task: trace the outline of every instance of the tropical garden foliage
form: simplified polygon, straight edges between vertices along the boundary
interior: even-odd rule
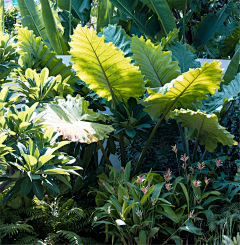
[[[154,0],[150,1],[86,0],[53,1],[41,0],[38,5],[34,0],[18,0],[19,12],[16,22],[9,21],[9,14],[4,14],[3,1],[0,1],[1,26],[0,43],[0,244],[180,244],[239,244],[240,220],[240,205],[239,201],[240,185],[239,137],[240,53],[239,20],[240,6],[238,1]],[[232,59],[227,69],[224,73],[219,58]],[[58,55],[71,55],[70,63],[66,66]],[[216,59],[201,65],[197,57]],[[113,154],[119,158],[119,167],[113,159]]]

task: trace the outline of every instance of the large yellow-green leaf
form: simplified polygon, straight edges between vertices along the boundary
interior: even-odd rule
[[[160,45],[155,46],[150,40],[145,41],[143,37],[138,38],[137,36],[133,36],[131,44],[131,48],[133,53],[133,58],[135,61],[135,65],[138,65],[142,73],[146,77],[147,81],[147,86],[152,87],[159,87],[169,82],[178,76],[181,72],[177,61],[172,61],[172,56],[171,51],[166,51],[168,52],[163,51]]]
[[[130,64],[131,60],[130,58],[125,58],[122,51],[118,49],[111,43],[104,43],[104,36],[98,37],[93,29],[88,29],[86,26],[82,28],[79,24],[72,37],[72,42],[70,43],[72,56],[71,61],[74,61],[73,67],[76,71],[78,76],[87,84],[88,84],[90,89],[94,90],[98,95],[107,99],[108,101],[112,99],[113,93],[120,101],[126,101],[131,97],[135,97],[137,98],[143,94],[144,90],[144,82],[141,73],[138,68]]]
[[[178,107],[187,108],[193,102],[195,102],[199,99],[207,98],[206,93],[214,94],[216,89],[218,88],[223,74],[220,65],[216,60],[210,64],[206,62],[201,68],[195,69],[191,69],[187,72],[180,76],[174,81],[171,82],[171,84],[166,84],[161,90],[165,92],[157,92],[157,93],[150,89],[148,91],[150,95],[143,104],[145,107],[145,109],[153,119],[157,119],[160,114],[164,112],[166,107],[169,109],[174,109]],[[169,87],[166,90],[165,87]]]
[[[66,101],[63,99],[57,99],[57,104],[53,104],[49,103],[46,108],[46,110],[42,112],[41,123],[53,126],[62,136],[63,134],[63,139],[67,139],[73,142],[89,143],[96,142],[103,139],[108,137],[107,134],[114,130],[112,126],[104,123],[108,120],[109,116],[102,114],[94,112],[92,109],[88,109],[89,103],[79,96],[79,95],[75,98],[68,95]]]
[[[188,127],[187,135],[188,139],[192,140],[197,137],[199,130],[200,130],[199,144],[204,145],[209,152],[211,152],[215,150],[218,144],[218,142],[229,146],[237,145],[237,142],[234,141],[234,135],[232,135],[223,127],[218,123],[218,118],[215,114],[209,115],[211,114],[206,114],[199,111],[195,112],[196,111],[187,110],[183,109],[179,110],[176,109],[172,114],[172,118],[174,116],[179,124],[180,122],[182,127]]]

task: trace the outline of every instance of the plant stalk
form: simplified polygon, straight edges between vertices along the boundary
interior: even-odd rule
[[[228,114],[228,113],[233,105],[235,101],[232,101],[229,107],[222,117],[219,123],[221,126],[224,120]]]
[[[181,123],[178,123],[178,126],[179,130],[183,145],[184,151],[185,154],[188,155],[187,147],[186,143],[186,139],[183,132],[181,125]]]
[[[133,175],[135,175],[139,173],[141,165],[143,161],[146,154],[148,148],[152,140],[152,139],[158,128],[161,124],[163,120],[167,114],[170,110],[173,104],[176,102],[174,101],[175,102],[171,104],[166,110],[161,117],[158,122],[155,126],[149,137],[143,150],[141,153],[140,157],[139,158],[134,167]]]
[[[69,38],[71,34],[72,36],[71,31],[71,12],[72,4],[72,0],[70,0],[69,7]]]
[[[104,148],[100,140],[99,139],[98,143],[102,152],[103,155],[105,159],[107,164],[112,166],[111,162],[110,161]]]
[[[203,118],[200,126],[199,129],[196,141],[194,148],[192,162],[195,163],[196,161],[197,154],[197,150],[199,142],[200,135],[202,127],[204,120],[204,118]]]

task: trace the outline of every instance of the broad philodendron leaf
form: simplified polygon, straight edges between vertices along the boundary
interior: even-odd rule
[[[207,113],[220,113],[223,107],[224,106],[230,102],[236,99],[237,96],[240,92],[240,73],[238,73],[234,80],[231,81],[228,85],[224,85],[222,86],[222,90],[217,92],[212,96],[211,95],[210,100],[208,100],[205,102],[203,107],[202,110],[207,111]]]
[[[102,32],[97,35],[102,38],[102,34],[105,38],[105,43],[107,43],[111,42],[117,47],[123,51],[124,55],[124,57],[130,57],[132,56],[130,44],[131,44],[131,40],[130,36],[127,35],[124,29],[123,30],[121,26],[112,25],[108,25],[108,27],[104,27]]]
[[[173,30],[176,26],[175,20],[172,13],[166,0],[139,0],[148,6],[150,10],[151,10],[156,13],[161,24],[162,29],[161,34],[163,36],[167,36],[169,32]]]
[[[194,37],[194,41],[193,44],[195,48],[197,48],[205,43],[209,40],[214,37],[214,35],[217,31],[222,25],[225,21],[226,19],[229,15],[229,11],[227,5],[225,5],[219,12],[215,14],[211,13],[208,14],[201,22]]]
[[[198,135],[199,129],[200,131],[199,144],[205,145],[207,151],[212,152],[217,148],[218,142],[229,146],[237,145],[237,142],[234,141],[234,135],[232,135],[223,127],[218,123],[218,118],[215,114],[209,115],[211,114],[206,114],[199,111],[196,112],[194,111],[182,109],[180,110],[176,110],[172,112],[172,117],[176,117],[177,123],[181,123],[181,127],[188,127],[189,129],[187,132],[187,138],[192,141]]]
[[[133,53],[133,57],[132,57],[135,61],[135,65],[139,66],[140,70],[147,80],[147,86],[154,88],[155,87],[159,87],[164,85],[169,82],[175,78],[180,74],[180,70],[178,66],[178,62],[172,60],[171,56],[171,52],[167,52],[163,51],[160,45],[155,46],[150,40],[145,41],[143,37],[139,38],[135,36],[132,39],[131,48]]]
[[[163,93],[159,92],[157,93],[150,89],[147,89],[150,95],[143,104],[145,107],[145,111],[149,113],[153,120],[156,120],[160,114],[164,112],[166,107],[169,109],[174,109],[180,106],[183,108],[188,108],[188,105],[200,99],[207,98],[206,93],[214,94],[216,89],[218,88],[223,74],[220,65],[216,60],[210,64],[206,62],[200,69],[191,69],[187,72],[180,76],[174,81],[171,82],[171,87],[167,83],[162,89]],[[165,86],[169,86],[169,88],[164,91]]]
[[[46,108],[42,113],[42,116],[40,120],[40,124],[45,124],[53,126],[63,137],[63,139],[67,139],[73,142],[88,143],[96,142],[103,139],[109,137],[106,135],[115,129],[110,125],[102,124],[110,118],[106,115],[94,112],[92,109],[88,109],[89,103],[79,96],[79,95],[75,98],[68,95],[66,101],[63,99],[57,99],[57,104],[48,104]],[[102,120],[102,123],[98,122]]]
[[[181,67],[181,71],[182,73],[186,72],[191,68],[199,68],[201,65],[199,61],[198,63],[195,59],[198,57],[194,54],[188,49],[186,44],[182,44],[179,42],[175,42],[177,43],[174,43],[167,48],[168,50],[172,51],[172,56],[173,60],[178,62],[180,67]]]
[[[100,96],[108,100],[112,100],[113,96],[118,98],[121,101],[126,101],[131,97],[139,98],[144,92],[144,82],[140,71],[138,71],[138,67],[131,65],[131,58],[125,58],[122,51],[118,49],[111,43],[105,43],[104,40],[105,40],[104,36],[98,37],[94,29],[88,29],[87,26],[81,27],[79,24],[72,37],[72,41],[69,45],[72,47],[71,52],[72,57],[70,60],[74,62],[73,67],[76,71],[78,76],[94,91]]]
[[[164,37],[162,38],[160,43],[163,50],[165,50],[167,46],[171,45],[173,41],[174,42],[177,38],[178,40],[178,36],[179,30],[175,28],[174,27],[173,31],[169,32],[167,36],[168,37]]]

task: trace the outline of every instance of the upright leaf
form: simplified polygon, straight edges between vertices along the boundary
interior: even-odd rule
[[[128,16],[133,19],[133,20],[138,27],[141,33],[143,33],[150,37],[154,39],[155,37],[160,31],[162,29],[160,24],[158,18],[157,14],[152,11],[151,10],[147,5],[144,6],[140,1],[136,2],[135,0],[110,0],[113,4],[116,7],[124,14]]]
[[[98,37],[93,29],[88,29],[86,26],[81,28],[80,24],[75,31],[70,44],[72,48],[71,52],[72,58],[70,59],[74,62],[73,67],[77,72],[77,74],[87,85],[88,83],[90,89],[94,90],[98,95],[105,98],[109,101],[115,97],[122,101],[126,101],[131,97],[137,98],[143,94],[144,90],[144,81],[142,80],[142,76],[138,68],[130,64],[131,60],[130,58],[125,58],[122,51],[118,49],[111,43],[104,43],[104,36]]]
[[[219,85],[221,81],[222,74],[222,70],[219,63],[215,61],[210,64],[206,62],[200,69],[191,69],[187,72],[180,76],[176,79],[170,84],[166,84],[163,88],[169,86],[169,87],[166,91],[157,93],[150,89],[148,91],[150,95],[143,104],[145,107],[145,111],[148,112],[151,117],[156,120],[160,114],[164,112],[166,107],[170,110],[171,108],[174,109],[180,106],[183,108],[188,108],[189,104],[203,98],[207,98],[206,93],[214,94]]]
[[[139,0],[148,6],[152,11],[156,13],[161,24],[163,36],[167,36],[170,31],[174,31],[172,30],[177,27],[176,26],[175,20],[172,13],[166,0]]]
[[[206,16],[201,22],[194,37],[194,41],[193,44],[195,48],[197,48],[208,41],[209,40],[214,37],[214,35],[217,31],[222,25],[225,21],[226,19],[229,15],[229,11],[227,5],[225,5],[219,12],[215,14],[211,13]]]
[[[98,2],[98,6],[97,23],[97,32],[103,31],[103,28],[108,26],[108,24],[112,24],[112,20],[114,8],[114,5],[108,0],[99,0]]]
[[[160,45],[155,46],[150,40],[145,41],[143,37],[139,38],[134,36],[131,43],[131,48],[133,53],[133,57],[132,57],[135,61],[135,65],[139,66],[142,73],[146,77],[147,81],[147,86],[152,87],[159,87],[164,85],[169,82],[175,78],[180,74],[180,70],[178,66],[178,62],[172,60],[171,56],[171,52],[167,52],[163,51]]]
[[[64,43],[61,36],[59,31],[57,28],[53,15],[52,11],[50,7],[49,0],[40,0],[42,9],[42,16],[43,20],[46,30],[48,37],[53,48],[56,53],[56,54],[60,55],[67,54],[67,51],[68,49]]]

